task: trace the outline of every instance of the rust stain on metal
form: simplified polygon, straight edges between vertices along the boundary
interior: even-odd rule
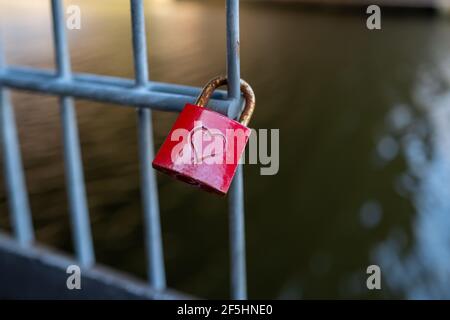
[[[250,85],[245,81],[241,79],[240,82],[240,89],[244,96],[246,103],[243,111],[238,121],[245,126],[247,126],[251,118],[254,111],[256,102],[255,99],[255,95]],[[226,76],[217,76],[209,81],[205,86],[196,101],[195,104],[202,107],[207,105],[210,98],[215,89],[228,83]]]

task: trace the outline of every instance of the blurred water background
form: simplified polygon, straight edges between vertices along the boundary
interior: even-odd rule
[[[241,7],[241,39],[242,77],[251,83],[257,95],[257,109],[251,124],[253,128],[280,128],[280,170],[276,176],[261,176],[259,165],[245,165],[245,195],[249,296],[257,298],[450,298],[450,122],[450,19],[430,14],[411,11],[382,14],[382,31],[367,31],[364,10],[326,10],[279,4],[243,3]],[[133,108],[77,100],[77,111],[94,241],[98,261],[145,279],[145,261],[139,181],[136,116]],[[168,285],[173,288],[206,298],[227,298],[229,293],[228,224],[226,200],[197,190],[158,174],[159,193]],[[152,80],[200,86],[210,78],[225,71],[225,14],[223,2],[155,0],[146,2],[150,74]],[[73,253],[65,187],[58,105],[55,97],[13,91],[13,96],[37,240]],[[133,78],[129,2],[120,0],[100,1],[72,0],[65,3],[80,5],[82,14],[82,29],[68,31],[73,71]],[[54,69],[49,1],[0,1],[0,11],[8,64]],[[175,114],[154,112],[155,146],[160,145],[175,119]],[[366,287],[366,267],[378,263],[382,272],[382,291],[369,291]],[[10,230],[4,183],[0,186],[0,228]]]

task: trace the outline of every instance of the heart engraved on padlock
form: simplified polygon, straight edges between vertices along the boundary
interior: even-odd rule
[[[205,107],[215,89],[228,83],[226,77],[220,76],[213,79],[204,87],[195,104],[186,104],[154,159],[152,164],[154,168],[175,178],[208,191],[223,195],[227,193],[237,168],[238,162],[244,151],[251,131],[247,126],[255,107],[255,97],[252,89],[245,81],[241,80],[240,87],[245,99],[246,103],[238,122]],[[213,152],[205,155],[203,147],[215,147]],[[199,142],[194,140],[194,135],[201,133]],[[204,137],[208,138],[205,144]],[[179,152],[173,152],[179,148]],[[187,156],[189,161],[183,158]],[[179,135],[180,130],[184,133]]]
[[[208,128],[204,126],[199,126],[193,128],[189,133],[189,143],[193,157],[192,161],[198,164],[202,163],[205,159],[214,158],[221,155],[224,155],[227,142],[226,137],[221,133],[213,132]],[[209,154],[204,154],[203,138],[200,141],[201,148],[199,146],[198,139],[195,139],[194,136],[201,129],[202,138],[205,132],[212,139],[219,136],[222,142],[221,147],[221,152],[216,152]],[[180,151],[180,156],[183,157],[183,148]],[[210,141],[210,143],[215,143],[212,141]]]

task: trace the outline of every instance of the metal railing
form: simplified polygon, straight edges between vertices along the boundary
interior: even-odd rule
[[[56,63],[56,72],[28,68],[7,66],[3,60],[0,45],[0,125],[7,191],[12,224],[16,239],[21,248],[25,249],[34,247],[34,235],[15,123],[14,112],[7,88],[32,91],[59,96],[61,118],[63,133],[65,166],[71,221],[77,261],[85,270],[95,266],[95,256],[91,233],[87,200],[86,195],[74,103],[74,98],[78,98],[112,103],[137,108],[139,145],[141,174],[141,188],[144,214],[146,251],[148,262],[148,275],[150,288],[160,291],[166,289],[166,284],[156,179],[151,164],[154,152],[152,129],[152,110],[173,111],[180,111],[187,102],[193,102],[201,88],[150,81],[148,71],[144,10],[143,0],[131,0],[132,37],[133,45],[135,80],[89,74],[77,74],[71,72],[70,60],[64,22],[63,4],[61,0],[51,0]],[[246,284],[244,226],[243,183],[242,167],[239,167],[229,192],[230,246],[231,276],[231,294],[233,299],[247,299]],[[239,82],[240,76],[239,49],[239,0],[226,0],[227,40],[227,73],[229,81],[228,92],[219,91],[214,94],[209,106],[213,109],[234,118],[238,116],[242,105]]]

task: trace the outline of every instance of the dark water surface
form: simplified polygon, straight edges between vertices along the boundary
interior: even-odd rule
[[[276,176],[260,176],[258,165],[246,165],[245,170],[245,194],[249,297],[254,298],[372,298],[377,297],[450,298],[450,112],[450,24],[448,19],[424,15],[383,15],[382,31],[370,32],[366,29],[363,12],[314,11],[274,5],[243,4],[241,10],[241,42],[242,76],[253,85],[258,101],[252,128],[280,128],[280,170]],[[135,109],[83,101],[76,101],[90,212],[97,257],[99,261],[145,278],[145,269]],[[227,201],[158,175],[160,202],[168,286],[209,299],[228,297],[229,279]],[[146,2],[150,73],[153,80],[200,86],[213,76],[225,72],[225,24],[223,3],[158,1]],[[55,97],[14,92],[13,98],[19,130],[37,240],[72,253],[71,235],[65,187],[58,105]],[[128,1],[67,1],[81,5],[82,29],[69,32],[73,71],[133,78],[133,72]],[[49,1],[1,1],[0,16],[4,26],[8,64],[54,68]],[[156,147],[160,145],[175,118],[175,114],[156,112],[154,116]],[[382,291],[369,291],[366,287],[366,267],[377,263],[383,272]],[[0,190],[0,227],[10,229],[3,183]]]

